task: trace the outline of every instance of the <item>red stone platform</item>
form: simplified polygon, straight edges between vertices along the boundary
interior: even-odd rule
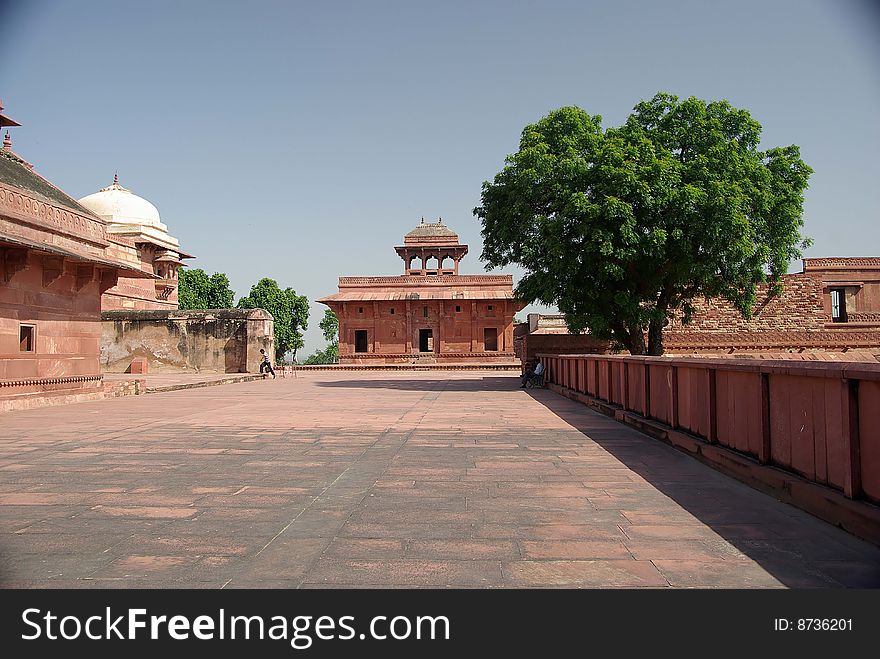
[[[316,371],[289,377],[7,413],[0,428],[0,585],[7,587],[367,587],[556,587],[747,588],[880,586],[880,549],[731,479],[664,444],[547,390],[521,390],[516,375],[487,372],[368,372]]]

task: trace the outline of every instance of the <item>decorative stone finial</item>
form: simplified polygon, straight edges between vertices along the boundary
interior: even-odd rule
[[[424,224],[425,220],[424,222],[424,216],[422,216],[421,219],[421,224]]]
[[[118,175],[118,171],[117,170],[114,174],[114,179],[113,184],[115,185],[119,185]]]
[[[7,151],[11,151],[12,147],[12,142],[8,131],[7,129],[3,142],[3,149]],[[0,105],[0,109],[2,109],[2,105]]]

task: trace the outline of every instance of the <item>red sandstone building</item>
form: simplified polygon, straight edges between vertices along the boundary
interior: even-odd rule
[[[508,363],[515,360],[513,340],[513,316],[524,306],[513,297],[512,275],[459,275],[459,263],[468,251],[467,245],[460,244],[457,234],[442,223],[425,223],[423,219],[421,224],[404,236],[404,244],[394,248],[404,262],[404,274],[397,276],[339,277],[339,292],[319,300],[335,312],[339,321],[339,360],[341,364],[452,363]]]
[[[804,258],[802,272],[784,275],[782,295],[770,297],[766,286],[759,287],[757,304],[750,319],[746,319],[729,303],[721,299],[695,300],[695,314],[687,326],[674,318],[664,332],[664,347],[668,354],[707,354],[846,353],[847,359],[880,357],[880,257],[851,257],[847,258]],[[539,353],[575,354],[609,352],[609,344],[587,335],[570,335],[561,315],[543,316],[530,314],[528,326],[517,327],[517,341],[523,342],[517,353],[528,363]]]
[[[77,395],[100,395],[101,381],[99,358],[102,295],[117,285],[120,277],[143,281],[153,287],[160,277],[143,268],[134,241],[108,232],[106,222],[32,170],[33,166],[14,153],[8,131],[0,155],[0,410],[27,405],[28,399]],[[0,126],[17,126],[16,122],[0,114]]]
[[[58,402],[100,398],[114,393],[104,391],[102,371],[144,373],[147,369],[183,371],[234,372],[256,371],[260,361],[260,347],[273,355],[273,319],[266,311],[228,309],[178,312],[178,270],[189,255],[183,252],[151,203],[122,187],[116,177],[112,185],[77,201],[34,172],[32,166],[13,152],[8,133],[0,155],[0,411]],[[0,114],[0,126],[18,126],[16,122]]]

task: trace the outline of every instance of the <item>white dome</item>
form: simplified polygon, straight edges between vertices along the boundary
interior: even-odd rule
[[[79,199],[79,203],[100,217],[112,223],[146,226],[152,226],[164,229],[158,210],[152,203],[124,188],[118,182],[118,177],[114,177],[114,182],[111,186],[103,188],[97,192]]]

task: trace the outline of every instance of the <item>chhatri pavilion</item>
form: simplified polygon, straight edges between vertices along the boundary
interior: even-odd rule
[[[339,277],[339,292],[319,300],[335,312],[339,321],[339,360],[340,364],[449,363],[515,363],[513,332],[514,314],[525,306],[514,298],[512,275],[459,275],[459,263],[468,251],[468,246],[460,243],[458,235],[441,221],[426,224],[423,218],[421,224],[405,235],[404,244],[394,248],[404,263],[404,274],[396,276]]]

